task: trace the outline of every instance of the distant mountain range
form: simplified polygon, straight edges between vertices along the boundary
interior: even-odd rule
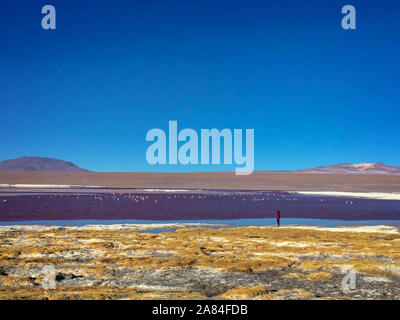
[[[13,172],[82,172],[89,171],[76,166],[74,163],[56,159],[52,158],[38,157],[21,157],[21,158],[6,160],[0,162],[0,172],[6,172],[4,171]]]
[[[0,172],[78,172],[87,172],[90,170],[83,169],[74,164],[74,163],[52,158],[38,157],[21,157],[21,158],[6,160],[0,162]],[[356,164],[344,163],[335,165],[323,166],[310,169],[303,169],[294,171],[294,172],[305,173],[335,173],[358,174],[383,174],[400,175],[400,167],[392,166],[387,165],[381,162],[376,163],[364,163]]]
[[[376,163],[365,163],[355,164],[345,163],[334,165],[317,167],[312,169],[306,169],[298,170],[295,172],[312,173],[344,173],[353,174],[351,173],[358,174],[385,174],[400,175],[400,167],[392,166],[387,165],[381,162]]]

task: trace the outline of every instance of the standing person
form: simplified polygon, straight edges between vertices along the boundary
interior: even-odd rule
[[[279,228],[280,225],[280,220],[281,216],[280,211],[277,211],[276,216],[277,224]]]

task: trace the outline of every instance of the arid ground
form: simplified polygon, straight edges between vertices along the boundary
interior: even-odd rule
[[[400,175],[348,174],[330,174],[283,172],[255,172],[248,176],[237,176],[232,172],[182,173],[139,173],[129,172],[125,173],[71,172],[0,172],[0,184],[57,184],[95,186],[126,187],[137,188],[156,188],[225,189],[260,190],[324,191],[383,192],[400,192]]]
[[[281,228],[271,227],[209,228],[187,228],[183,226],[175,232],[150,233],[138,225],[114,225],[108,226],[64,227],[32,226],[0,226],[0,299],[400,299],[400,235],[395,227],[378,226],[329,229],[306,227],[289,227]],[[55,267],[56,289],[42,289],[43,269],[47,264]],[[343,267],[353,267],[356,273],[356,288],[348,291],[342,289]]]

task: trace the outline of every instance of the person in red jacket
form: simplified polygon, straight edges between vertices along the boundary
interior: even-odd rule
[[[280,220],[281,216],[280,211],[277,211],[276,216],[277,224],[279,228],[280,225]]]

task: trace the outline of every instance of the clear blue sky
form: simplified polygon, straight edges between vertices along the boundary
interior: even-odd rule
[[[400,166],[400,44],[400,3],[392,0],[249,1],[191,0],[106,1],[50,0],[43,1],[3,0],[0,9],[0,160],[27,155],[47,156],[72,161],[83,168],[98,171],[179,171],[228,170],[235,166],[178,166],[152,167],[146,163],[145,152],[150,143],[145,141],[146,131],[157,127],[167,130],[169,120],[178,120],[178,128],[231,128],[255,128],[255,170],[288,170],[346,162],[382,162]],[[41,7],[46,4],[55,5],[57,12],[57,30],[46,31],[41,28]],[[346,4],[355,5],[357,12],[357,30],[342,30],[341,25],[341,7]]]

